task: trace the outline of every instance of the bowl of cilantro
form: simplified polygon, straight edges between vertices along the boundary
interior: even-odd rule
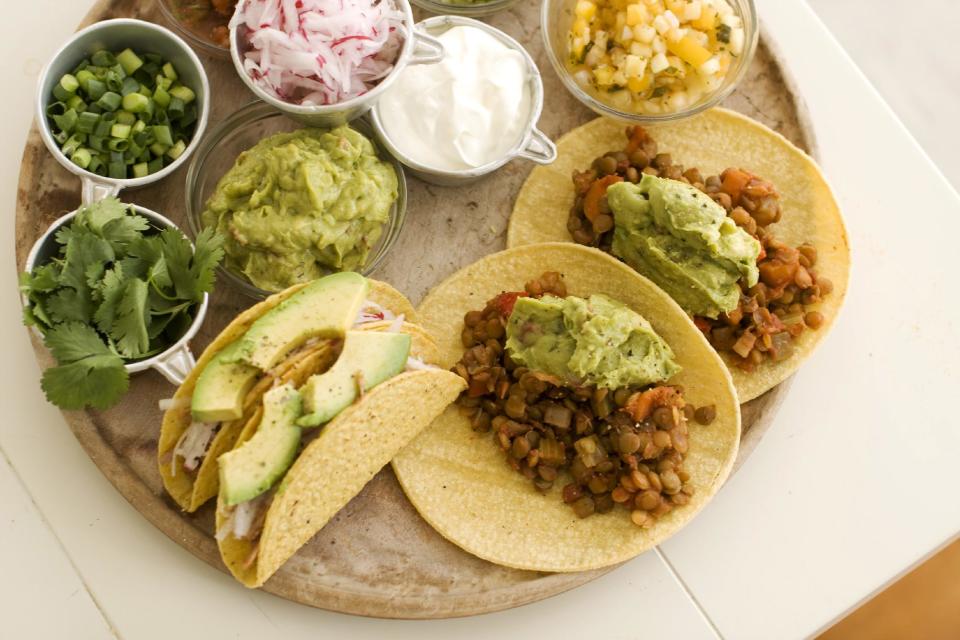
[[[214,271],[222,256],[222,238],[209,232],[199,234],[194,244],[168,219],[152,211],[111,197],[83,206],[57,220],[31,248],[20,281],[25,324],[36,330],[58,365],[45,369],[40,383],[49,401],[63,409],[107,408],[117,403],[129,386],[129,374],[153,368],[173,384],[180,385],[196,363],[188,345],[203,323],[214,281]]]

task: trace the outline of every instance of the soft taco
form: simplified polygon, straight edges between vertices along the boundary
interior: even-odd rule
[[[465,385],[461,377],[430,364],[437,361],[437,347],[419,326],[395,320],[375,323],[347,332],[336,348],[338,355],[331,366],[314,370],[299,388],[296,383],[278,384],[264,394],[256,416],[238,437],[236,447],[218,458],[220,480],[216,516],[217,542],[225,565],[238,580],[248,587],[259,587],[364,487],[397,453],[456,398]]]
[[[622,260],[665,290],[684,308],[730,368],[741,402],[750,401],[789,377],[812,352],[837,316],[848,286],[850,252],[843,219],[829,186],[813,160],[777,133],[735,112],[715,108],[696,117],[646,130],[599,118],[566,134],[558,143],[559,159],[551,166],[534,169],[518,196],[508,231],[508,247],[561,240],[596,247]]]
[[[451,276],[428,294],[418,310],[423,326],[437,341],[440,363],[465,379],[468,386],[455,405],[450,407],[392,461],[402,488],[423,517],[448,540],[482,559],[514,568],[555,572],[583,571],[617,564],[653,547],[685,525],[717,491],[730,472],[739,446],[740,412],[731,378],[722,361],[685,313],[666,293],[619,261],[596,250],[567,243],[549,243],[510,249],[487,257]]]
[[[212,342],[201,355],[194,369],[166,405],[158,445],[158,466],[166,490],[183,510],[192,512],[218,493],[217,457],[234,448],[241,433],[254,429],[258,423],[262,397],[272,386],[289,383],[299,388],[313,372],[327,368],[336,356],[335,343],[349,329],[398,318],[416,323],[416,313],[404,296],[385,283],[367,279],[355,273],[341,273],[287,289],[266,299],[240,314]]]

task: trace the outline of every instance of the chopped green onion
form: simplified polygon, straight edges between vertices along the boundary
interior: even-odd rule
[[[112,66],[116,63],[116,59],[113,54],[106,50],[101,50],[94,53],[91,57],[90,61],[92,65],[99,67],[108,67]]]
[[[126,139],[129,137],[131,130],[131,126],[126,124],[114,124],[111,129],[111,137],[119,139]]]
[[[104,136],[94,135],[89,135],[87,143],[94,151],[103,152],[107,150],[106,144],[106,139]]]
[[[158,85],[153,94],[153,98],[156,104],[162,108],[166,109],[170,103],[171,99],[170,95],[163,87]]]
[[[168,63],[163,64],[162,70],[165,77],[171,80],[178,80],[178,75],[175,69],[171,63],[167,62]]]
[[[53,88],[52,92],[55,99],[59,101],[65,101],[69,99],[73,94],[64,89],[62,85],[58,83]]]
[[[46,115],[51,118],[55,116],[62,115],[69,109],[64,102],[57,101],[49,104],[46,109]]]
[[[89,134],[94,132],[100,120],[100,115],[85,111],[79,115],[76,127],[78,131]]]
[[[172,159],[175,160],[180,157],[185,150],[186,149],[186,145],[183,140],[178,140],[175,145],[168,150],[166,155]]]
[[[100,137],[106,137],[110,135],[110,131],[113,123],[113,119],[107,119],[105,115],[113,115],[111,114],[105,114],[100,116],[94,128],[93,135]]]
[[[122,96],[127,96],[127,95],[135,93],[139,91],[140,85],[136,80],[131,77],[128,77],[123,79],[120,92]]]
[[[90,100],[97,101],[107,90],[106,85],[101,81],[95,78],[91,78],[86,85],[86,92]]]
[[[93,156],[87,168],[88,171],[99,174],[103,170],[104,164],[102,160],[99,156]]]
[[[146,129],[146,123],[142,120],[137,120],[132,127],[132,131],[138,134],[142,132]]]
[[[181,99],[187,105],[195,99],[195,93],[188,87],[179,84],[172,87],[169,91],[172,96]]]
[[[133,113],[123,110],[116,112],[117,122],[121,124],[129,125],[133,125],[137,119]]]
[[[80,148],[71,155],[71,161],[72,161],[79,166],[84,169],[88,167],[92,159],[92,156],[89,150],[85,148]]]
[[[115,111],[121,106],[122,98],[119,94],[112,91],[106,91],[95,103],[106,111]]]
[[[110,162],[108,166],[108,177],[116,179],[125,179],[127,176],[127,172],[126,163],[122,162]]]
[[[163,168],[163,157],[154,157],[148,164],[148,173],[155,173],[159,171]]]
[[[60,130],[70,133],[75,130],[78,120],[78,116],[75,110],[69,108],[64,114],[53,117],[54,122]]]
[[[147,176],[149,173],[149,167],[147,162],[142,162],[133,165],[131,169],[134,178],[141,178]]]
[[[61,87],[69,93],[75,93],[79,87],[79,83],[76,77],[71,74],[64,74],[61,78],[59,83]]]
[[[158,142],[154,142],[149,148],[150,152],[156,157],[163,156],[172,145],[165,145]]]
[[[124,96],[122,100],[123,109],[133,113],[139,113],[145,111],[148,107],[150,100],[151,99],[139,93],[131,93]]]
[[[168,126],[161,125],[159,126],[154,126],[152,130],[157,143],[170,147],[174,144],[170,129]]]
[[[87,106],[86,102],[78,95],[73,95],[67,102],[68,108],[80,112],[85,111]]]
[[[129,140],[115,137],[108,142],[108,149],[115,152],[122,153],[126,151],[129,147]],[[118,126],[125,126],[123,125],[115,125]],[[121,158],[122,161],[122,154]]]
[[[181,98],[173,97],[170,102],[167,108],[167,113],[170,118],[180,118],[184,113],[185,105]]]
[[[131,49],[127,48],[116,56],[116,59],[123,68],[127,75],[131,75],[144,64],[143,62]]]

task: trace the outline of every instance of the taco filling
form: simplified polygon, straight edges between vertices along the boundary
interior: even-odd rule
[[[817,330],[826,320],[816,307],[833,289],[832,281],[816,274],[817,250],[811,243],[793,247],[777,240],[772,226],[782,218],[780,196],[773,184],[741,168],[727,168],[719,175],[704,178],[698,168],[685,168],[666,153],[658,153],[657,143],[642,127],[628,127],[626,147],[596,158],[589,169],[573,174],[576,199],[570,211],[567,228],[576,243],[599,248],[619,258],[666,290],[689,314],[716,350],[730,357],[742,370],[751,371],[766,360],[781,361],[792,355],[794,340],[807,329]]]
[[[612,511],[617,505],[630,510],[633,523],[645,529],[676,506],[688,504],[694,491],[683,462],[689,447],[689,420],[709,425],[717,414],[714,406],[695,408],[684,400],[683,388],[666,383],[681,370],[671,349],[644,318],[624,304],[602,295],[570,296],[560,273],[548,272],[526,284],[524,291],[500,293],[481,309],[465,313],[461,339],[466,351],[453,368],[469,385],[457,402],[476,432],[492,431],[510,466],[529,479],[542,494],[563,482],[562,498],[580,518]]]

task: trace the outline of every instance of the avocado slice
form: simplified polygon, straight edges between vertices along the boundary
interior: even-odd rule
[[[253,437],[239,447],[218,457],[221,490],[226,504],[233,505],[249,500],[269,490],[289,468],[295,458],[300,442],[302,430],[295,423],[302,410],[301,396],[289,383],[269,390],[264,396],[264,412],[260,425]]]
[[[361,382],[364,392],[403,371],[410,352],[411,338],[408,334],[370,331],[347,331],[339,358],[332,367],[324,373],[312,376],[302,388],[304,415],[297,422],[300,426],[307,427],[317,426],[330,420],[355,401],[358,395],[358,387]]]
[[[255,321],[240,340],[236,359],[264,371],[271,369],[291,351],[311,338],[340,338],[352,326],[368,292],[369,284],[363,276],[353,272],[341,272],[313,281]]]
[[[253,386],[260,374],[259,369],[244,363],[235,361],[239,350],[239,342],[234,342],[215,356],[205,367],[198,377],[192,396],[191,407],[193,418],[200,422],[219,422],[239,419],[243,414],[243,402],[247,393]]]

